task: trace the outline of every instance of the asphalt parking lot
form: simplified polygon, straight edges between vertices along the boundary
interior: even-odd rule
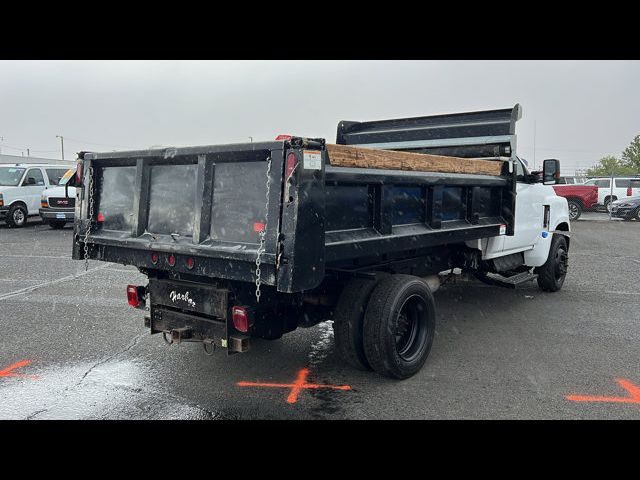
[[[143,313],[127,306],[125,286],[147,280],[133,268],[91,261],[87,273],[82,262],[70,260],[72,229],[52,230],[34,220],[21,230],[0,226],[0,419],[292,419],[296,418],[359,419],[640,419],[640,222],[609,222],[605,214],[587,214],[572,225],[569,274],[561,293],[543,293],[533,284],[513,291],[471,282],[444,286],[435,294],[438,313],[436,336],[431,354],[422,372],[405,381],[396,381],[345,367],[334,354],[332,327],[328,321],[310,329],[300,329],[276,341],[256,341],[249,353],[227,357],[222,351],[208,357],[199,344],[166,345],[159,335],[150,336],[142,324]],[[294,389],[290,385],[306,374],[306,383],[323,387]]]

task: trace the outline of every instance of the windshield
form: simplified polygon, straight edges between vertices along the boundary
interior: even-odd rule
[[[21,179],[25,170],[24,168],[10,167],[0,167],[0,186],[17,186]]]
[[[76,172],[75,169],[69,169],[63,176],[60,180],[58,184],[58,186],[63,186],[67,184],[71,178],[73,178]]]

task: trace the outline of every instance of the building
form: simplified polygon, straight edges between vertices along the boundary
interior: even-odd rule
[[[15,164],[19,163],[28,164],[50,164],[63,165],[67,166],[72,167],[76,164],[76,160],[64,160],[58,159],[44,158],[29,156],[20,156],[12,155],[0,154],[0,164]]]

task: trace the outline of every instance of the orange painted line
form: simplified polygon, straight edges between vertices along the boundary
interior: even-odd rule
[[[284,384],[268,383],[246,382],[237,382],[237,385],[243,387],[262,387],[285,388],[291,388],[295,386],[294,384]]]
[[[241,381],[236,383],[239,387],[254,387],[277,388],[290,388],[291,390],[286,401],[291,404],[297,402],[300,392],[304,389],[330,389],[346,391],[352,388],[348,385],[335,385],[313,384],[305,383],[309,373],[309,369],[304,368],[299,371],[296,381],[291,384],[274,383],[250,382]]]
[[[572,395],[566,396],[566,400],[581,402],[598,402],[621,403],[629,403],[640,404],[640,387],[625,379],[616,379],[617,383],[631,395],[628,397],[618,397],[596,396],[592,396]]]
[[[308,375],[309,371],[307,368],[302,368],[299,373],[296,381],[287,399],[287,403],[296,403],[299,395],[301,391],[302,387],[306,382],[306,379]]]
[[[0,370],[0,377],[13,377],[22,378],[39,379],[40,377],[33,375],[14,373],[13,370],[29,365],[32,362],[29,360],[23,360],[18,362],[17,362],[2,370]]]

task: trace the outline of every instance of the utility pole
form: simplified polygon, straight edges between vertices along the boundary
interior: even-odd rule
[[[56,135],[56,138],[60,138],[61,142],[62,160],[64,160],[64,140],[63,136],[59,135]]]
[[[533,171],[535,171],[536,161],[536,122],[534,119],[534,135],[533,154]]]
[[[251,136],[247,137],[250,139],[250,143],[253,143],[253,137]]]
[[[27,156],[30,157],[30,150],[31,149],[27,148]]]

